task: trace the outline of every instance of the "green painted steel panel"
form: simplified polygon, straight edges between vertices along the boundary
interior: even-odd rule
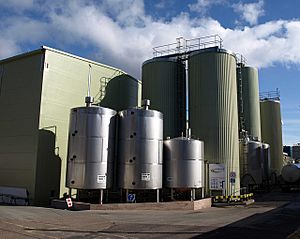
[[[186,98],[185,75],[185,66],[181,63],[177,62],[176,60],[164,58],[164,59],[155,58],[145,62],[142,68],[142,99],[150,99],[150,108],[162,112],[164,117],[164,138],[171,137],[171,138],[180,136],[185,131],[186,115]]]
[[[250,67],[241,67],[242,79],[242,86],[243,104],[245,127],[248,132],[248,135],[261,141],[261,131],[260,112],[259,93],[258,72],[256,68]]]
[[[106,85],[104,92],[104,96],[100,103],[100,105],[104,107],[108,107],[117,111],[119,111],[138,106],[139,104],[139,89],[141,82],[140,82],[134,78],[126,74],[122,74],[115,77],[111,79],[110,80]]]
[[[84,105],[84,100],[87,90],[87,80],[90,63],[92,67],[92,76],[91,93],[97,102],[105,101],[107,107],[119,109],[128,108],[140,104],[139,93],[141,83],[122,71],[108,66],[53,49],[43,47],[43,49],[0,61],[0,112],[6,112],[0,114],[0,186],[23,187],[28,189],[31,202],[36,205],[48,205],[51,198],[60,196],[69,190],[65,187],[67,149],[70,108]],[[108,84],[111,80],[115,84]]]
[[[119,70],[114,68],[104,66],[93,62],[85,61],[76,58],[50,51],[46,51],[45,64],[41,104],[40,123],[40,129],[51,126],[56,126],[56,147],[59,147],[59,156],[62,160],[61,167],[60,196],[68,190],[65,186],[66,168],[67,147],[70,109],[76,107],[84,105],[84,99],[87,93],[87,80],[89,68],[88,64],[91,64],[91,95],[95,97],[95,102],[105,105],[107,107],[119,110],[120,109],[132,107],[138,105],[138,86],[139,82],[130,76]]]
[[[36,164],[38,137],[39,111],[41,93],[42,73],[43,51],[38,51],[25,58],[20,59],[17,61],[4,61],[0,62],[0,149],[0,185],[2,186],[27,188],[31,204],[34,200],[35,194],[36,168]]]
[[[283,154],[282,131],[282,126],[281,115],[280,102],[276,100],[264,100],[260,102],[261,122],[262,141],[270,145],[270,158],[271,172],[273,172],[280,176],[281,170],[285,163],[283,159]]]
[[[237,97],[236,74],[236,61],[234,56],[225,52],[219,52],[219,49],[213,49],[211,50],[201,51],[191,54],[188,61],[189,77],[189,120],[193,135],[204,141],[205,147],[205,159],[210,163],[224,163],[226,168],[226,195],[234,194],[238,196],[240,187],[239,164],[238,120]],[[230,185],[230,172],[235,172],[236,176],[235,185]]]

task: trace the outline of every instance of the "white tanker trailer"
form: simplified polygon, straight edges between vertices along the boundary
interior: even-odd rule
[[[300,188],[300,163],[291,163],[286,165],[282,168],[281,175],[281,187],[283,191],[288,191],[292,188]]]

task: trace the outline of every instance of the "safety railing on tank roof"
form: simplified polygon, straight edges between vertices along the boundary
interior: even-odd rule
[[[275,91],[271,91],[265,92],[260,93],[260,100],[280,100],[280,93],[278,87]]]
[[[212,35],[191,39],[185,39],[182,37],[176,38],[177,42],[156,47],[153,48],[153,53],[154,57],[164,56],[176,54],[184,54],[193,51],[207,48],[212,47],[217,47],[222,48],[223,39],[222,41],[222,39],[219,35],[215,34],[217,35]]]
[[[240,65],[245,66],[247,64],[247,60],[243,55],[239,53],[235,53],[235,56],[237,64]]]

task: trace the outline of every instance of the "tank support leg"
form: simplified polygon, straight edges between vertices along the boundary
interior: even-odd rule
[[[204,192],[205,192],[204,188],[201,188],[201,198],[203,199],[205,197]]]
[[[157,189],[157,203],[159,203],[159,189]]]
[[[69,197],[73,196],[72,195],[72,188],[69,188]]]
[[[126,202],[128,202],[128,196],[129,192],[128,194],[128,189],[126,189]]]
[[[101,189],[100,192],[100,203],[102,206],[103,202],[103,189]]]
[[[172,187],[171,190],[171,200],[174,201],[174,191]]]
[[[193,189],[195,188],[191,189],[191,201],[194,201],[195,199],[195,189]]]

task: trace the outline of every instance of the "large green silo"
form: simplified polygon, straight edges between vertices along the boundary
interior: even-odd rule
[[[243,112],[244,119],[245,125],[245,129],[248,133],[251,139],[261,140],[261,129],[260,114],[259,93],[258,72],[256,68],[252,67],[241,67],[242,87]]]
[[[261,123],[262,141],[268,143],[270,146],[270,160],[271,172],[275,173],[279,175],[283,166],[284,166],[283,155],[282,131],[281,113],[280,106],[280,100],[267,100],[269,99],[260,101]]]
[[[234,56],[225,50],[217,48],[210,48],[204,50],[195,52],[191,54],[188,60],[189,78],[189,120],[193,135],[204,141],[205,145],[205,159],[210,163],[220,163],[225,164],[226,172],[226,195],[238,195],[240,187],[239,152],[238,125],[237,91],[236,80],[236,60]],[[230,174],[237,176],[230,183]]]
[[[185,131],[186,115],[186,97],[185,74],[185,65],[179,60],[175,58],[153,58],[143,63],[142,70],[142,99],[150,99],[151,105],[151,109],[157,110],[163,112],[164,122],[164,137],[177,137],[181,135],[181,133]]]
[[[113,77],[103,84],[104,85],[100,90],[100,104],[101,106],[110,108],[118,111],[133,107],[140,106],[140,100],[139,91],[142,83],[129,75],[125,74],[120,74],[120,75]]]

